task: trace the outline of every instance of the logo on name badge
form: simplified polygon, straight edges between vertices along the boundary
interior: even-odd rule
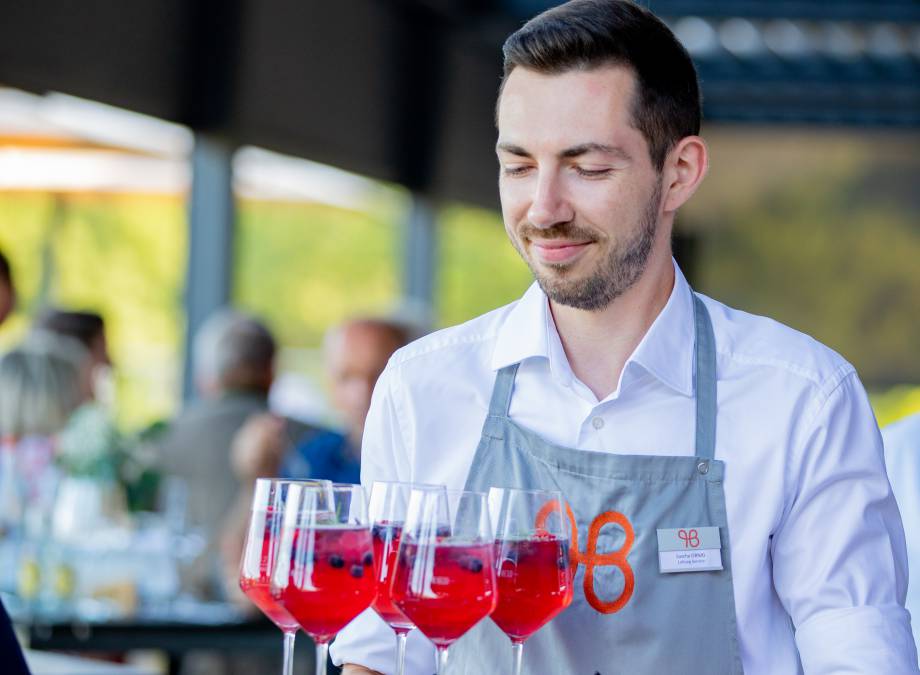
[[[660,573],[669,573],[723,570],[720,530],[718,527],[683,527],[685,528],[657,529],[659,564]]]

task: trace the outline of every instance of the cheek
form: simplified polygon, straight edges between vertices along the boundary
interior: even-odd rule
[[[635,186],[624,183],[600,183],[582,182],[571,187],[572,202],[580,217],[591,222],[602,223],[606,221],[628,218],[644,206],[639,193]]]
[[[531,194],[529,185],[529,181],[518,179],[516,180],[499,180],[499,186],[500,200],[502,207],[502,212],[506,223],[519,221],[526,213],[531,201]]]

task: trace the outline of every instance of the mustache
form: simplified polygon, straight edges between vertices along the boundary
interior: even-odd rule
[[[529,240],[536,239],[541,239],[548,240],[553,239],[576,240],[586,240],[595,241],[597,238],[596,233],[584,228],[573,222],[565,222],[561,223],[557,223],[551,226],[538,228],[526,223],[522,224],[518,230],[518,235]]]

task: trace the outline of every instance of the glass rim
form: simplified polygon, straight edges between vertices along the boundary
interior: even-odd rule
[[[327,491],[331,490],[336,492],[353,491],[356,489],[363,490],[363,486],[360,484],[342,483],[334,483],[328,480],[326,484],[298,483],[297,486],[306,491],[316,491],[318,490]]]
[[[422,491],[432,491],[444,489],[448,489],[443,484],[425,483],[420,483],[408,481],[373,480],[370,485],[371,489],[376,484],[386,485],[403,486]]]
[[[484,497],[488,497],[488,493],[476,490],[470,490],[449,488],[445,488],[445,493],[449,496],[461,496],[466,494],[480,496]]]
[[[316,483],[328,483],[335,485],[334,483],[325,479],[309,478],[300,479],[276,477],[257,477],[254,482],[259,483],[294,484],[306,484],[308,485]]]
[[[556,489],[528,488],[504,487],[493,487],[495,486],[489,488],[489,492],[498,491],[511,493],[532,494],[554,494],[564,499],[564,497],[561,491]]]

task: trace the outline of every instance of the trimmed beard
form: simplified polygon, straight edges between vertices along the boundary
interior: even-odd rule
[[[652,194],[647,202],[635,232],[624,242],[614,244],[606,259],[586,278],[574,280],[565,279],[571,268],[567,264],[545,265],[555,270],[556,274],[551,277],[541,274],[525,255],[517,239],[512,238],[513,244],[529,267],[541,289],[553,302],[580,310],[593,311],[603,310],[635,284],[645,271],[653,246],[658,227],[658,217],[662,188],[662,180],[659,176]],[[579,240],[594,239],[593,234],[573,222],[556,224],[548,228],[539,230],[539,237]],[[525,227],[520,233],[523,240],[530,233],[538,233],[534,228]]]

